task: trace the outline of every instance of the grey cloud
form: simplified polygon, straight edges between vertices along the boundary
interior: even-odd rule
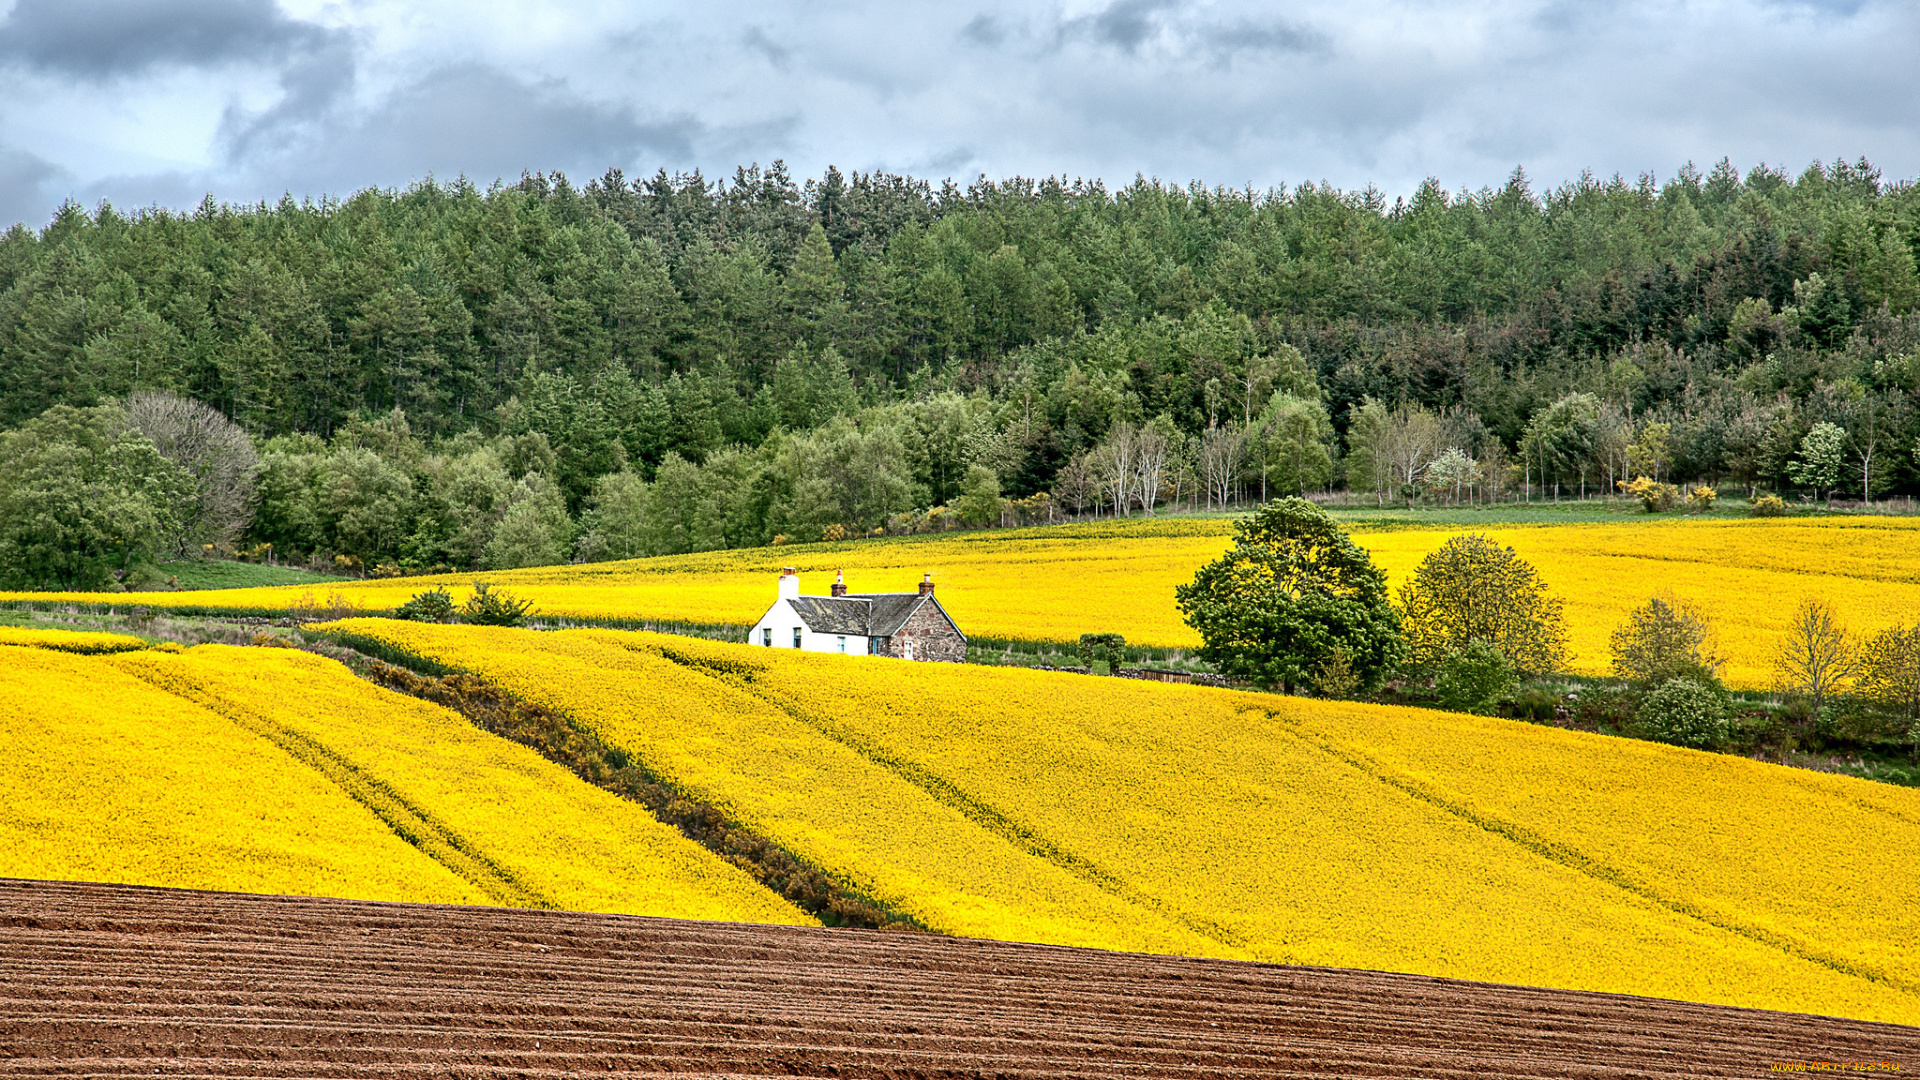
[[[1059,29],[1063,38],[1083,38],[1118,48],[1132,54],[1162,30],[1161,13],[1179,6],[1172,0],[1116,0],[1106,8],[1093,14],[1063,21]]]
[[[1329,38],[1316,30],[1282,21],[1261,22],[1248,20],[1234,23],[1208,26],[1199,35],[1216,58],[1227,59],[1242,53],[1269,54],[1293,53],[1297,54],[1326,53],[1330,47]]]
[[[628,166],[646,157],[683,161],[690,158],[703,125],[691,118],[644,120],[624,107],[585,100],[561,80],[522,81],[492,66],[465,64],[442,68],[395,92],[366,114],[332,116],[295,144],[253,163],[254,169],[279,176],[297,187],[311,189],[318,180],[351,186],[458,173],[484,178],[518,176],[523,170],[556,168],[596,173],[610,165]]]
[[[325,48],[338,37],[337,32],[289,18],[269,0],[19,0],[0,27],[0,56],[26,67],[52,74],[101,81],[169,66],[198,67],[238,62],[276,61]]]
[[[785,69],[792,55],[791,49],[776,42],[760,26],[751,26],[742,36],[742,42],[751,50],[763,56],[776,67]]]
[[[0,148],[0,232],[17,222],[36,223],[44,218],[54,201],[50,188],[55,182],[68,178],[66,171],[34,154],[14,148]]]
[[[997,19],[990,15],[982,13],[977,15],[961,28],[960,37],[964,40],[973,44],[990,48],[1000,46],[1007,39],[1007,30]]]

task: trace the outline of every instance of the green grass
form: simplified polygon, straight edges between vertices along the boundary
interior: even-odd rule
[[[308,584],[338,583],[348,579],[294,568],[226,560],[197,560],[158,564],[160,574],[177,578],[178,586],[184,590],[204,590]]]

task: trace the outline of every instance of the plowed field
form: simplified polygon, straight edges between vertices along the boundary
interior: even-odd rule
[[[1762,1076],[1777,1064],[1864,1063],[1920,1069],[1920,1029],[1607,995],[1527,989],[1399,975],[1135,955],[902,934],[0,880],[0,1076],[539,1076],[646,1075],[898,1077],[1304,1076],[1606,1077],[1636,1075]]]

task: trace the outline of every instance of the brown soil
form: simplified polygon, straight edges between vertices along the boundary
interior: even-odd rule
[[[0,880],[0,1075],[309,1077],[639,1075],[894,1077],[1195,1077],[1206,1076],[1603,1077],[1645,1075],[1762,1076],[1776,1063],[1872,1062],[1920,1071],[1920,1029],[1617,996],[1518,988],[1388,974],[1137,955],[871,931],[781,928],[569,913],[252,896],[118,886]]]

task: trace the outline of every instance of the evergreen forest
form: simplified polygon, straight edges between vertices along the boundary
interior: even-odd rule
[[[1451,192],[1432,180],[1404,199],[1313,184],[1269,190],[983,178],[969,186],[831,169],[803,183],[777,163],[716,182],[694,173],[631,181],[616,170],[581,186],[555,173],[481,187],[462,179],[329,199],[137,212],[64,205],[43,229],[16,225],[0,239],[0,429],[0,574],[8,585],[97,584],[157,555],[236,551],[385,571],[530,565],[1084,515],[1232,505],[1278,494],[1348,491],[1377,502],[1564,498],[1615,492],[1632,480],[1834,500],[1920,493],[1920,190],[1859,160],[1785,170],[1685,167],[1669,180],[1580,177],[1541,191],[1518,169],[1502,188]],[[78,492],[64,511],[46,501],[60,482]],[[110,515],[82,528],[60,515]]]

